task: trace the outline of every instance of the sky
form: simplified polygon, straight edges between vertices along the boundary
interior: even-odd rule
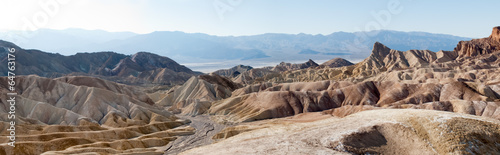
[[[478,38],[489,36],[492,27],[500,25],[497,15],[497,9],[500,4],[499,0],[484,0],[480,1],[460,0],[355,0],[246,0],[0,0],[0,31],[18,30],[55,29],[82,28],[80,29],[94,30],[98,29],[112,32],[127,31],[143,34],[158,31],[181,31],[189,33],[203,33],[221,36],[231,36],[252,35],[270,33],[279,33],[296,34],[301,33],[326,35],[340,31],[349,32],[379,30],[414,31],[447,34],[465,37]]]

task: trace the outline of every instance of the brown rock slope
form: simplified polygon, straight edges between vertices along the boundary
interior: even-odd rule
[[[398,81],[423,82],[430,80],[437,81],[450,79],[455,80],[463,79],[470,80],[476,80],[480,82],[493,81],[499,79],[500,53],[499,27],[495,27],[492,33],[489,37],[480,39],[474,39],[470,41],[460,41],[454,51],[442,51],[434,52],[427,50],[410,50],[405,52],[392,49],[378,42],[374,44],[372,54],[367,58],[361,62],[354,65],[336,68],[326,68],[316,69],[310,68],[295,70],[282,71],[278,73],[274,72],[267,72],[264,70],[251,70],[233,79],[235,82],[247,84],[255,84],[263,82],[275,82],[279,83],[302,82],[328,80],[345,80],[354,82],[367,81],[394,80]]]
[[[332,68],[341,67],[347,66],[354,65],[354,64],[347,60],[340,58],[336,58],[332,59],[321,64],[320,67],[328,67]]]
[[[80,53],[69,56],[65,56],[58,54],[49,53],[37,50],[31,50],[23,49],[12,43],[0,40],[0,75],[6,75],[7,71],[7,61],[6,56],[8,47],[16,49],[16,71],[17,75],[29,75],[34,74],[45,77],[58,77],[70,75],[74,75],[97,76],[101,78],[111,80],[117,82],[131,84],[165,84],[172,85],[181,84],[194,75],[199,75],[199,73],[193,72],[188,68],[177,63],[169,58],[146,52],[139,52],[130,56],[112,52]]]
[[[253,69],[239,75],[233,81],[247,85],[233,91],[231,97],[213,102],[207,111],[217,122],[237,125],[226,128],[212,138],[222,141],[183,152],[183,154],[494,154],[500,152],[500,45],[499,28],[495,27],[490,37],[476,40],[460,42],[455,50],[434,52],[426,50],[399,51],[391,49],[380,43],[375,43],[370,57],[354,65],[335,68],[323,67],[268,72],[264,69]],[[303,119],[312,116],[317,119]]]
[[[321,120],[303,123],[286,121],[269,123],[261,128],[237,134],[217,143],[189,150],[180,154],[299,154],[494,154],[500,152],[500,121],[493,119],[468,115],[430,110],[398,109],[385,109],[360,112],[343,118],[329,118]],[[245,130],[233,126],[234,132]]]
[[[313,61],[314,60],[309,59],[307,62],[299,64],[294,64],[282,62],[278,65],[276,66],[271,70],[276,71],[284,71],[295,70],[308,68],[320,66],[318,64]]]
[[[500,50],[500,27],[494,27],[491,35],[487,38],[478,39],[474,39],[470,41],[463,41],[459,42],[459,43],[455,49],[456,52],[458,52],[459,57],[468,57],[482,55],[489,54],[496,51]]]
[[[207,113],[217,115],[225,115],[225,117],[219,117],[221,122],[242,122],[290,116],[302,113],[320,111],[346,106],[352,106],[367,105],[375,107],[394,108],[418,108],[451,111],[470,114],[490,117],[500,119],[500,105],[498,91],[496,92],[488,86],[467,82],[452,82],[444,84],[427,83],[419,84],[410,84],[391,81],[376,82],[372,81],[362,82],[354,84],[349,82],[319,81],[320,82],[297,83],[288,83],[276,85],[269,85],[264,89],[259,89],[255,92],[249,90],[252,86],[242,88],[233,92],[233,97],[222,100],[213,102]]]
[[[242,86],[231,81],[216,74],[212,74],[210,75],[206,75],[194,76],[190,78],[187,82],[180,86],[173,88],[166,92],[157,92],[149,95],[154,96],[156,105],[164,107],[169,107],[169,110],[177,113],[181,113],[187,115],[196,115],[204,113],[210,108],[211,102],[222,99],[230,97],[232,91]]]
[[[499,119],[499,110],[500,96],[498,87],[500,76],[500,51],[494,51],[471,57],[461,57],[458,51],[440,51],[436,53],[428,50],[411,50],[404,52],[391,49],[380,43],[375,43],[372,54],[363,61],[355,65],[337,68],[311,68],[270,73],[260,72],[255,68],[238,76],[234,81],[245,83],[256,83],[233,91],[231,98],[213,102],[208,111],[209,114],[226,116],[228,117],[216,117],[222,122],[240,122],[290,116],[302,113],[326,110],[346,106],[354,106],[347,111],[355,112],[363,109],[386,108],[414,108],[444,110],[490,117]],[[342,114],[342,108],[330,112]],[[484,38],[490,40],[496,36],[495,31],[490,38]],[[355,108],[361,105],[368,105],[363,108]],[[322,81],[327,79],[336,81]],[[491,47],[496,50],[496,45]],[[344,112],[349,115],[352,112]],[[476,44],[473,40],[471,44]]]
[[[227,77],[231,77],[233,78],[246,71],[253,69],[253,67],[249,66],[239,65],[229,69],[224,69],[218,70],[214,72],[213,73],[218,75]]]
[[[16,98],[16,147],[14,148],[6,145],[9,125],[10,120],[7,116],[10,107],[6,101],[7,85],[6,77],[0,78],[0,83],[1,98],[0,102],[1,136],[0,154],[40,154],[47,151],[62,151],[68,153],[78,153],[89,152],[104,153],[139,152],[162,153],[163,149],[159,151],[153,147],[160,147],[175,139],[176,135],[192,134],[194,129],[188,128],[172,129],[189,122],[179,120],[169,112],[155,105],[153,101],[141,89],[95,78],[87,77],[63,77],[55,79],[50,79],[33,75],[16,77],[16,89],[19,94]]]
[[[257,68],[251,69],[243,72],[232,78],[234,79],[233,81],[237,83],[246,84],[252,84],[262,82],[264,82],[271,77],[275,77],[281,75],[282,72],[287,71],[291,71],[305,69],[318,67],[319,65],[315,62],[314,61],[309,59],[307,62],[303,63],[295,64],[283,62],[273,67],[269,67]]]

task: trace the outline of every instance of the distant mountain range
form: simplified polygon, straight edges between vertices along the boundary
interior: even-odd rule
[[[131,55],[127,55],[111,52],[78,53],[70,56],[66,56],[58,54],[48,53],[38,50],[32,50],[24,49],[12,43],[0,40],[0,76],[7,76],[7,54],[9,48],[14,48],[16,57],[16,68],[15,73],[18,75],[26,75],[35,74],[40,76],[53,78],[63,76],[73,75],[96,76],[105,79],[130,84],[160,84],[169,85],[182,84],[192,76],[202,74],[193,71],[186,67],[181,65],[169,58],[146,52],[141,52]]]
[[[348,55],[354,53],[362,53],[362,55],[350,56],[357,58],[364,58],[370,54],[371,45],[377,41],[399,50],[426,49],[433,51],[446,50],[453,50],[457,42],[463,40],[470,40],[471,38],[460,37],[449,35],[420,32],[403,32],[386,30],[367,32],[337,32],[327,35],[293,34],[280,34],[272,33],[248,36],[216,36],[199,33],[191,33],[163,31],[159,31],[146,34],[137,34],[129,32],[108,32],[100,30],[89,30],[75,29],[57,30],[41,29],[28,34],[23,39],[8,37],[9,34],[23,34],[19,32],[13,31],[6,33],[0,34],[1,40],[13,42],[23,47],[67,55],[71,55],[80,52],[112,51],[125,54],[132,54],[141,51],[145,51],[171,57],[183,57],[187,59],[181,61],[190,62],[187,58],[218,59],[224,60],[231,59],[251,59],[271,57],[275,57],[281,53],[296,55],[304,54],[313,55]]]

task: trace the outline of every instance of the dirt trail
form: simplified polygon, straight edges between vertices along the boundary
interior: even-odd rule
[[[196,129],[195,134],[187,136],[181,136],[177,139],[166,146],[165,147],[166,150],[164,154],[167,155],[174,155],[193,148],[213,143],[212,137],[226,127],[228,126],[226,125],[216,123],[210,119],[208,115],[200,115],[192,117],[190,116],[184,116],[178,115],[178,118],[191,120],[191,123],[185,126],[190,126]]]

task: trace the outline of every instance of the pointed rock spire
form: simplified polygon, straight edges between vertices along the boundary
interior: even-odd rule
[[[492,31],[492,35],[491,33],[490,38],[496,41],[500,42],[500,26],[496,26],[498,27],[494,27]]]
[[[377,58],[384,57],[389,54],[391,49],[379,42],[376,42],[373,47],[372,52],[372,56],[379,57]]]

